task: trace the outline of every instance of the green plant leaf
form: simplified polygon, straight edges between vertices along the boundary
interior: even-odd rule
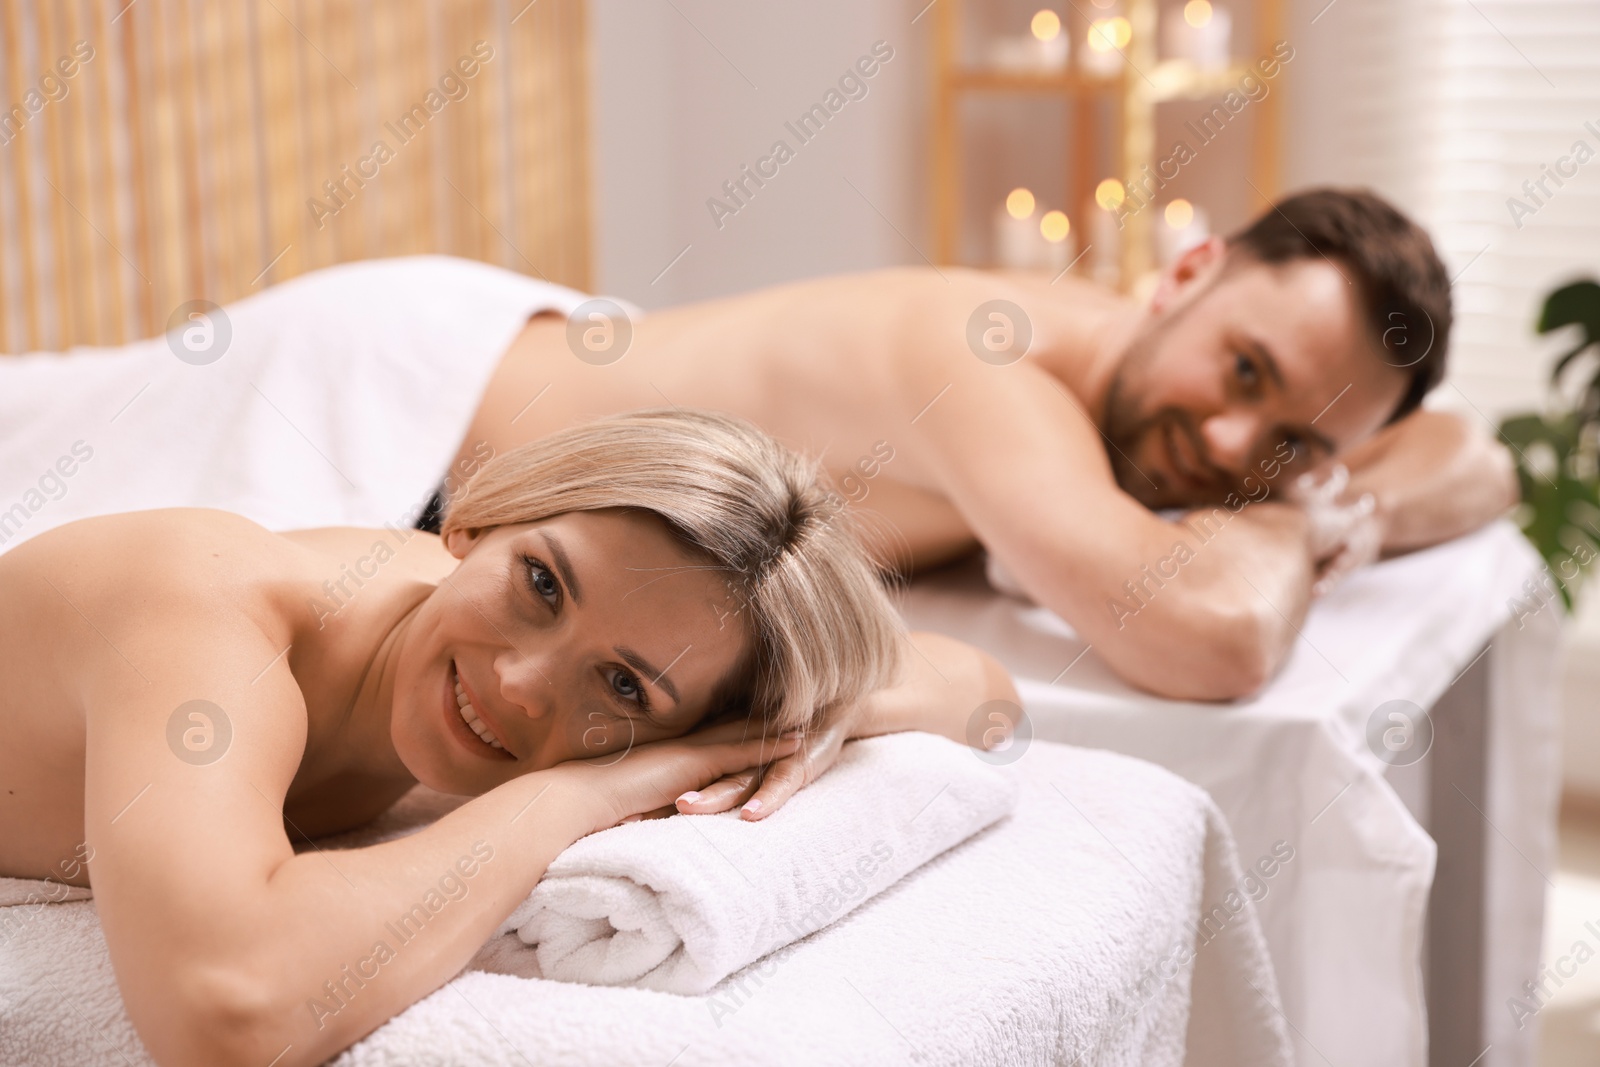
[[[1558,288],[1547,297],[1537,324],[1538,333],[1544,334],[1573,325],[1580,326],[1582,333],[1581,342],[1557,361],[1552,371],[1551,384],[1556,385],[1569,364],[1580,354],[1600,342],[1600,284],[1591,279],[1584,279]],[[1591,385],[1591,389],[1600,388],[1600,375]]]
[[[1567,610],[1573,607],[1573,592],[1582,568],[1575,574],[1574,546],[1585,546],[1585,557],[1594,559],[1600,534],[1588,518],[1600,507],[1600,487],[1594,479],[1575,476],[1572,460],[1579,446],[1581,424],[1574,413],[1557,416],[1524,415],[1507,418],[1500,427],[1503,438],[1513,446],[1522,501],[1527,505],[1522,530],[1558,578],[1558,587]]]

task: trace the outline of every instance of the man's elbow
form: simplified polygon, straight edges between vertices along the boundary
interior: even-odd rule
[[[1254,696],[1272,679],[1281,664],[1282,652],[1277,646],[1263,620],[1239,624],[1226,660],[1226,670],[1218,700],[1237,700]]]
[[[1163,695],[1178,699],[1212,702],[1232,701],[1252,696],[1268,683],[1278,668],[1283,655],[1272,620],[1250,607],[1237,610],[1219,607],[1209,612],[1205,623],[1194,630],[1201,658],[1184,677],[1172,679]]]

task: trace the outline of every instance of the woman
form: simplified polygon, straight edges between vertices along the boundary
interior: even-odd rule
[[[753,769],[815,747],[814,774],[845,736],[919,727],[955,734],[978,703],[1014,693],[994,661],[945,638],[919,637],[921,655],[899,656],[894,616],[843,509],[810,467],[747,424],[714,415],[648,411],[577,427],[490,461],[451,506],[440,536],[338,528],[275,534],[227,512],[171,509],[89,519],[46,533],[0,557],[0,718],[8,743],[0,754],[0,874],[90,883],[130,1019],[159,1063],[319,1064],[447,980],[469,960],[565,847],[588,833],[659,810],[725,811],[751,794]],[[475,798],[414,836],[358,850],[294,854],[289,839],[344,831],[373,819],[416,783]],[[398,950],[385,942],[385,922],[421,901],[446,874],[469,886]],[[336,1015],[307,1006],[356,960],[380,969]],[[820,747],[806,740],[820,713],[827,717]]]

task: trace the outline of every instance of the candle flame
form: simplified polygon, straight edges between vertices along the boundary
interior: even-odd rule
[[[1124,202],[1126,195],[1125,190],[1121,182],[1114,178],[1106,178],[1096,186],[1095,197],[1096,203],[1103,209],[1107,211],[1113,211]]]
[[[1183,9],[1185,21],[1192,27],[1198,28],[1203,27],[1211,21],[1213,14],[1212,4],[1207,0],[1188,0]]]
[[[1125,48],[1132,39],[1131,23],[1124,17],[1119,16],[1111,18],[1094,20],[1089,28],[1087,41],[1090,48],[1098,52],[1106,52],[1112,50]]]
[[[1006,198],[1005,205],[1006,210],[1011,217],[1017,219],[1024,219],[1029,217],[1033,214],[1035,207],[1035,198],[1031,191],[1024,187],[1019,187],[1012,190]]]

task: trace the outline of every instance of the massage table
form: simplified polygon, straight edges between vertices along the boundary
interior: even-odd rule
[[[332,1060],[336,1067],[378,1067],[389,1064],[542,1065],[881,1064],[1287,1067],[1290,1055],[1286,1028],[1248,886],[1266,886],[1267,897],[1295,875],[1295,856],[1270,865],[1271,876],[1242,873],[1224,821],[1204,792],[1167,771],[1118,755],[1038,742],[1001,770],[1020,777],[1021,797],[1012,815],[944,853],[824,929],[737,972],[701,997],[550,981],[539,977],[535,953],[510,934],[494,938],[463,973]],[[142,1066],[151,1062],[124,1012],[91,900],[0,909],[0,1063]],[[317,843],[326,850],[385,840],[416,829],[462,802],[418,787],[376,823],[359,833]],[[929,782],[930,804],[939,804],[938,783]]]
[[[1364,568],[1312,607],[1283,671],[1254,697],[1220,705],[1153,698],[1121,681],[1057,615],[991,590],[978,563],[913,582],[903,602],[911,626],[945,632],[990,650],[1015,674],[1033,738],[1119,751],[1163,765],[1207,789],[1229,820],[1245,863],[1286,839],[1299,853],[1293,876],[1260,901],[1263,921],[1300,1065],[1532,1067],[1537,1020],[1520,1029],[1505,1003],[1538,975],[1545,891],[1555,866],[1555,825],[1560,773],[1556,692],[1559,604],[1529,600],[1523,585],[1542,564],[1516,528],[1504,520],[1452,542]],[[1430,710],[1433,746],[1420,760],[1389,763],[1377,758],[1395,710],[1417,719],[1421,708]]]

